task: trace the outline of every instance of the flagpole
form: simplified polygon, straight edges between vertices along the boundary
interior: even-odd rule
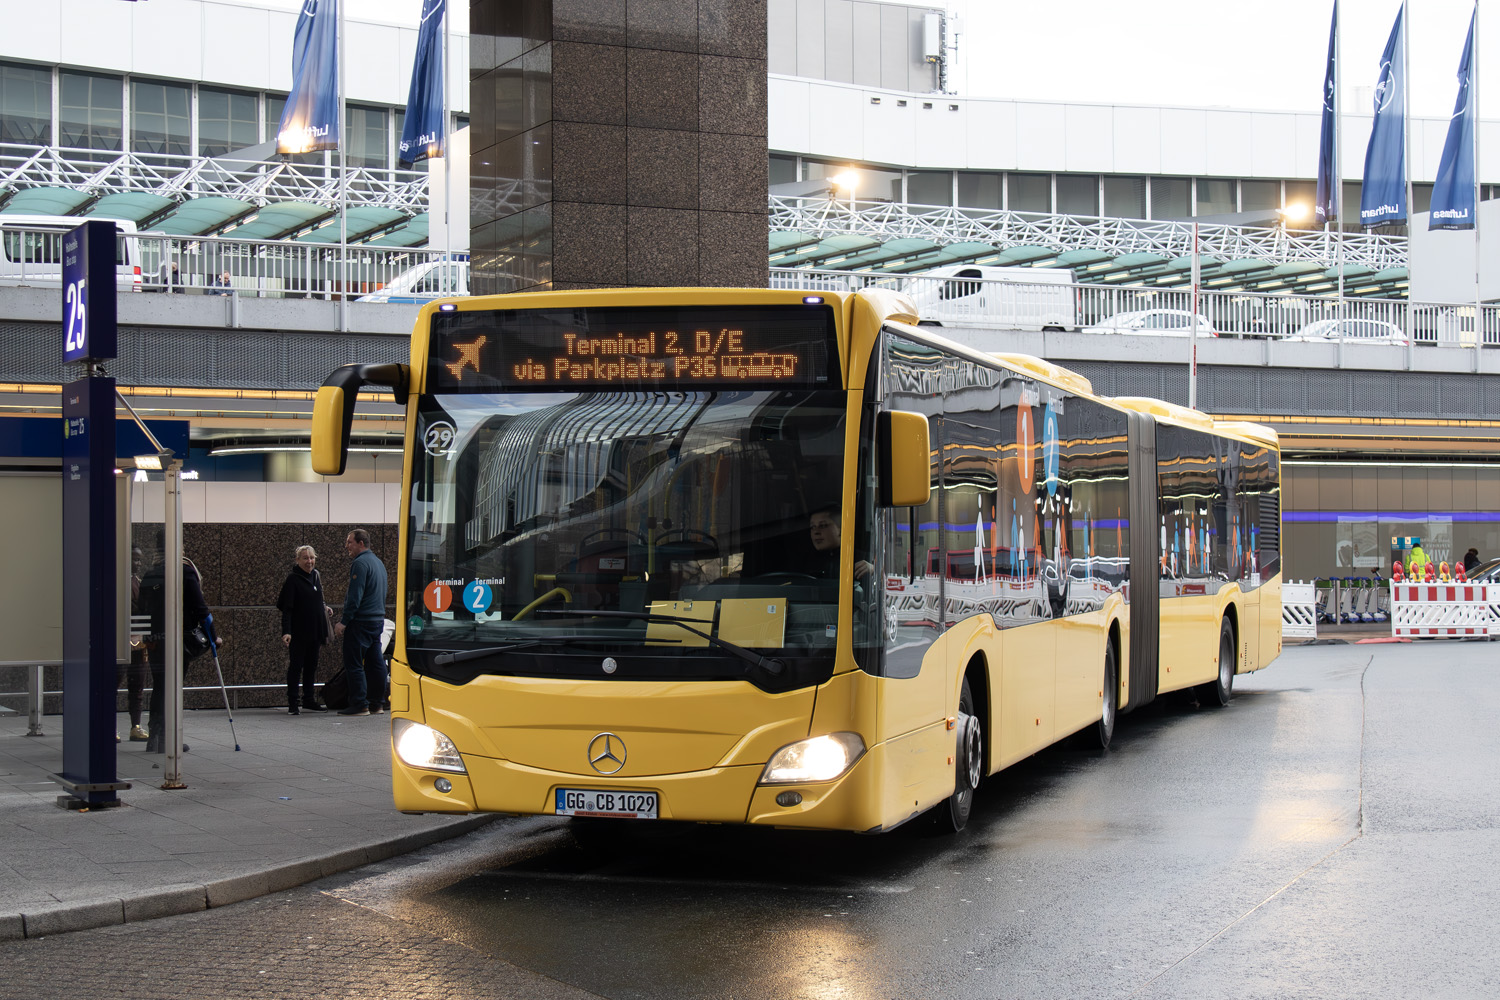
[[[1343,176],[1341,98],[1342,85],[1341,22],[1338,0],[1334,0],[1334,114],[1335,134],[1333,156],[1336,202],[1335,256],[1338,275],[1336,326],[1338,333],[1337,362],[1338,368],[1343,366],[1343,353],[1345,306],[1345,276],[1343,235],[1345,219]]]
[[[445,265],[450,276],[456,279],[457,271],[453,261],[453,242],[451,207],[451,160],[453,152],[451,148],[451,114],[449,89],[451,72],[449,61],[451,20],[450,16],[451,0],[444,4],[443,25],[443,127],[444,197]],[[452,283],[456,292],[457,285],[456,280]]]
[[[1479,63],[1477,57],[1479,34],[1478,14],[1479,4],[1476,0],[1474,8],[1471,47],[1468,57],[1470,76],[1468,98],[1471,103],[1473,130],[1472,142],[1473,150],[1474,200],[1474,235],[1476,287],[1475,292],[1476,314],[1476,331],[1474,351],[1474,372],[1481,371],[1481,351],[1484,340],[1482,280],[1481,271],[1481,236],[1480,213],[1482,204],[1479,165],[1479,140],[1481,120],[1479,116]]]
[[[1409,6],[1406,0],[1402,0],[1401,18],[1402,24],[1402,69],[1403,113],[1402,128],[1404,142],[1403,167],[1405,194],[1406,226],[1409,240],[1412,227],[1414,206],[1412,201],[1411,158],[1410,91],[1411,87],[1409,49],[1410,33]],[[1408,368],[1412,365],[1413,357],[1412,348],[1415,338],[1415,310],[1408,289],[1407,300],[1405,330],[1408,342]]]
[[[338,147],[339,163],[340,276],[339,291],[340,332],[347,332],[349,328],[347,314],[348,303],[347,216],[347,137],[345,95],[345,4],[339,1],[337,12],[338,91],[339,127]]]

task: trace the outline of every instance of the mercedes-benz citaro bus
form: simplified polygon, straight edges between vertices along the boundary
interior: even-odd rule
[[[356,394],[363,384],[391,386],[407,410],[395,648],[391,680],[394,803],[402,812],[504,812],[885,832],[929,811],[952,829],[964,826],[983,778],[1073,733],[1108,747],[1117,716],[1173,689],[1198,688],[1201,702],[1227,704],[1237,674],[1261,668],[1280,652],[1279,462],[1274,432],[1152,400],[1096,398],[1084,377],[1028,356],[983,354],[935,336],[900,294],[728,289],[641,289],[527,293],[430,302],[417,318],[410,363],[340,367],[315,399],[313,466],[322,475],[342,472]]]

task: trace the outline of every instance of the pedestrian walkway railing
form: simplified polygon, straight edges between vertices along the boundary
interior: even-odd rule
[[[924,323],[946,326],[1016,330],[1077,330],[1094,333],[1188,337],[1193,301],[1191,289],[1012,279],[785,268],[771,268],[771,287],[817,291],[848,291],[871,287],[895,289],[911,296]],[[1349,298],[1342,301],[1326,295],[1203,290],[1198,295],[1199,335],[1206,336],[1406,345],[1409,341],[1421,345],[1474,349],[1474,303],[1412,303],[1401,299]],[[1500,347],[1500,304],[1483,306],[1483,346]]]

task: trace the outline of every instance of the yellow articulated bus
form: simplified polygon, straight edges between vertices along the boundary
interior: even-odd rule
[[[314,468],[341,473],[359,386],[390,385],[407,407],[397,634],[391,681],[394,803],[401,811],[627,817],[882,832],[933,809],[944,824],[963,828],[981,779],[1075,732],[1108,746],[1117,716],[1173,689],[1198,688],[1206,701],[1228,703],[1236,674],[1260,669],[1280,652],[1279,460],[1274,432],[1152,400],[1096,397],[1083,377],[1030,356],[982,354],[932,335],[903,296],[876,289],[850,294],[734,289],[640,289],[529,293],[433,302],[419,314],[409,365],[346,366],[331,374],[315,401]]]

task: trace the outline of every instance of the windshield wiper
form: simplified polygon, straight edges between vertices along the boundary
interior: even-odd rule
[[[461,651],[445,651],[434,656],[432,661],[433,665],[442,666],[464,662],[497,654],[539,645],[548,640],[529,640],[506,645],[473,649]]]
[[[612,617],[651,622],[661,622],[673,624],[705,640],[711,645],[765,670],[772,675],[779,675],[785,670],[785,664],[779,659],[765,657],[737,644],[716,637],[693,627],[691,623],[699,623],[701,619],[691,619],[645,612],[593,610],[539,609],[536,613],[540,615],[554,615],[584,617]]]

